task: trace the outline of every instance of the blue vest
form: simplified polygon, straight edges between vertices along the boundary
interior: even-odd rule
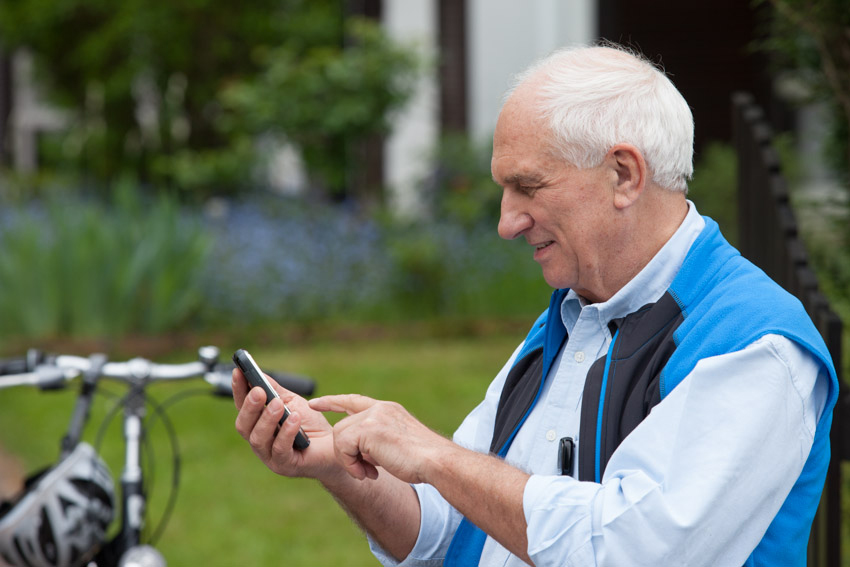
[[[826,405],[817,427],[811,452],[797,481],[764,536],[744,565],[748,566],[805,565],[809,531],[820,499],[830,458],[829,432],[838,391],[837,375],[824,342],[799,301],[776,284],[723,239],[715,222],[706,217],[706,226],[692,246],[676,278],[661,299],[609,324],[614,337],[606,355],[595,362],[586,376],[581,411],[581,438],[579,479],[600,482],[606,463],[623,438],[691,372],[700,359],[738,351],[767,334],[779,334],[797,342],[819,359],[829,373],[830,381]],[[567,335],[560,317],[560,307],[567,290],[555,290],[548,308],[535,323],[507,378],[497,413],[491,450],[504,457],[517,432],[537,402],[550,368]],[[478,565],[486,535],[464,517],[455,534],[444,563],[448,566]]]

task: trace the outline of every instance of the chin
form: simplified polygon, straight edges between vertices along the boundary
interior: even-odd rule
[[[565,278],[554,277],[548,276],[544,273],[543,275],[544,279],[548,285],[554,289],[561,289],[573,287]]]

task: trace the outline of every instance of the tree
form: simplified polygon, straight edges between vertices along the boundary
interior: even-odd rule
[[[357,166],[356,148],[371,136],[388,133],[391,113],[402,105],[412,92],[416,66],[416,55],[409,49],[396,46],[383,35],[377,25],[369,20],[355,18],[346,23],[346,45],[320,45],[298,50],[288,43],[257,53],[262,71],[250,81],[236,81],[223,91],[221,100],[228,115],[221,123],[226,130],[253,136],[271,134],[295,143],[300,148],[313,185],[334,196],[341,196],[345,191],[349,176]]]
[[[65,166],[104,186],[126,174],[159,187],[176,187],[204,193],[236,190],[250,173],[254,156],[252,136],[265,130],[284,130],[290,139],[304,143],[304,154],[318,153],[323,157],[307,159],[309,165],[338,160],[342,134],[332,129],[321,144],[313,144],[306,132],[327,132],[329,117],[339,115],[339,108],[327,106],[322,113],[307,109],[304,94],[308,89],[316,103],[336,103],[328,92],[346,81],[336,75],[363,72],[369,76],[348,78],[351,98],[359,98],[354,111],[360,123],[385,125],[384,113],[392,104],[361,105],[366,100],[385,100],[384,91],[391,91],[390,100],[400,100],[392,75],[372,72],[369,61],[386,61],[368,50],[377,49],[395,53],[396,48],[380,35],[378,27],[358,34],[362,42],[352,51],[343,49],[346,27],[342,0],[254,0],[248,3],[231,0],[65,0],[4,0],[0,5],[0,37],[8,50],[25,46],[34,53],[42,82],[55,103],[72,110],[73,124],[52,158],[53,167]],[[284,119],[286,112],[257,112],[233,102],[236,91],[264,96],[249,103],[297,109],[297,116]],[[297,70],[298,79],[309,84],[274,83],[284,65]],[[240,126],[235,111],[249,113],[250,128]],[[278,124],[260,124],[265,119],[284,121]],[[349,72],[349,64],[365,63]],[[401,72],[396,64],[388,72]]]

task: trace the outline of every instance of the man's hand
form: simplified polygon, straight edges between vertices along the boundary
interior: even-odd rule
[[[418,421],[398,403],[375,400],[361,395],[350,394],[327,396],[311,400],[308,405],[314,410],[347,413],[348,417],[341,420],[333,427],[333,443],[337,459],[351,476],[360,480],[367,478],[374,479],[378,477],[377,467],[381,467],[400,480],[410,483],[428,482],[426,466],[429,462],[434,462],[442,449],[452,445],[451,441],[434,432]]]
[[[333,426],[333,443],[337,458],[349,475],[357,479],[378,479],[378,466],[405,483],[428,483],[435,487],[448,502],[517,556],[530,563],[527,553],[526,525],[522,501],[524,489],[529,475],[507,464],[499,458],[465,449],[426,427],[397,403],[373,400],[360,394],[328,396],[310,400],[309,405],[313,410],[343,412],[349,415]],[[414,533],[407,541],[410,546],[392,554],[398,559],[405,558],[416,538]]]
[[[333,453],[333,439],[331,426],[320,412],[312,410],[305,399],[283,388],[272,379],[268,380],[283,400],[274,400],[265,408],[266,395],[260,387],[250,389],[239,368],[233,370],[232,386],[235,404],[239,412],[236,421],[236,429],[251,446],[254,452],[269,469],[283,476],[322,478],[340,470]],[[300,426],[309,437],[311,445],[304,451],[294,450],[292,445]],[[284,402],[292,413],[278,429],[278,424],[284,413]]]
[[[420,509],[418,499],[410,485],[390,475],[383,475],[379,482],[360,482],[352,478],[334,454],[334,430],[319,410],[311,407],[306,400],[269,380],[292,413],[276,433],[279,421],[283,414],[283,404],[277,399],[264,408],[266,396],[260,387],[250,390],[239,368],[233,371],[233,385],[234,400],[239,413],[236,420],[236,430],[248,441],[255,453],[272,471],[285,476],[316,478],[329,490],[343,507],[363,528],[374,536],[385,550],[400,560],[404,558],[414,546],[419,530]],[[300,426],[310,438],[310,445],[303,451],[295,450],[292,446]],[[368,475],[376,479],[377,472],[372,463],[367,463],[372,472]],[[345,412],[346,404],[332,404]],[[366,478],[367,473],[361,469],[360,480]]]

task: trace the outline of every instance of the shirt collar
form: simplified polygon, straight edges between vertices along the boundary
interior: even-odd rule
[[[645,305],[656,301],[666,292],[679,270],[691,246],[705,226],[705,221],[698,213],[694,204],[688,199],[688,212],[682,223],[673,235],[640,272],[613,296],[605,302],[590,304],[573,290],[569,290],[561,305],[561,319],[570,334],[583,309],[590,308],[597,311],[599,320],[603,326],[613,319],[623,317]]]

